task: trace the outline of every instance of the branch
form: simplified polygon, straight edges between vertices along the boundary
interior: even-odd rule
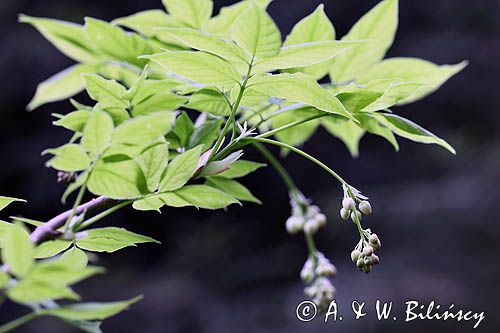
[[[38,226],[32,233],[30,237],[33,243],[38,244],[42,242],[48,238],[57,234],[57,229],[64,225],[73,212],[73,209],[71,209],[58,215],[42,225]],[[101,196],[81,205],[77,207],[75,211],[75,215],[78,215],[84,212],[89,215],[95,215],[101,211],[111,207],[120,202],[103,196]]]

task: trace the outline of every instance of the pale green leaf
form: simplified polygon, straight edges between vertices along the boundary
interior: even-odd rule
[[[0,270],[0,289],[3,289],[8,283],[10,279],[7,273],[2,270]]]
[[[155,31],[155,28],[162,27],[178,27],[183,25],[180,20],[168,15],[162,10],[146,10],[131,15],[126,17],[115,19],[112,23],[123,26],[136,31],[146,36],[151,37],[156,35],[157,31]]]
[[[87,121],[91,114],[91,111],[85,110],[79,110],[70,113],[52,123],[57,126],[61,126],[69,130],[76,132],[83,132],[84,127]]]
[[[250,56],[243,50],[231,41],[224,40],[220,38],[198,30],[182,28],[157,28],[157,34],[161,36],[166,35],[176,39],[183,44],[191,48],[218,56],[231,62],[246,62]]]
[[[161,208],[166,204],[160,199],[159,195],[155,195],[134,201],[133,206],[134,209],[141,211],[156,211],[160,212],[160,208]]]
[[[355,123],[349,120],[340,119],[332,117],[327,117],[321,120],[322,125],[326,128],[328,132],[342,141],[346,146],[351,154],[355,157],[359,155],[359,141],[364,134],[364,130]]]
[[[372,113],[382,125],[390,129],[396,134],[400,136],[416,142],[424,143],[429,144],[437,144],[443,147],[449,151],[453,154],[456,153],[452,146],[451,146],[444,140],[438,137],[429,131],[412,122],[411,121],[396,115],[392,114],[388,114]]]
[[[82,144],[91,154],[91,156],[98,156],[109,143],[111,139],[114,128],[112,119],[106,112],[100,111],[93,111],[86,123],[83,132]]]
[[[9,205],[14,202],[26,202],[26,200],[14,198],[8,197],[0,196],[0,211],[7,207]]]
[[[180,116],[176,120],[174,128],[172,132],[176,137],[179,140],[180,146],[184,147],[188,144],[189,140],[195,129],[194,125],[186,112],[182,112]]]
[[[146,62],[142,59],[137,58],[141,55],[148,54],[153,51],[145,39],[134,33],[129,33],[117,26],[103,21],[87,17],[85,20],[85,30],[89,38],[93,43],[98,51],[103,55],[115,60],[125,61],[142,68]]]
[[[127,301],[120,302],[98,303],[80,303],[72,305],[67,305],[59,308],[47,309],[40,311],[40,315],[49,315],[58,317],[67,320],[102,320],[115,315],[124,310],[141,299],[143,297],[137,297]]]
[[[218,89],[206,88],[198,91],[192,95],[187,105],[185,105],[186,108],[208,113],[213,114],[219,116],[228,116],[231,112],[231,104],[230,106],[228,100]]]
[[[203,84],[219,86],[233,85],[239,82],[241,79],[240,75],[232,65],[226,61],[218,57],[205,52],[195,51],[181,51],[177,52],[166,52],[144,57],[153,61],[172,72],[180,76],[194,81]]]
[[[71,246],[71,242],[62,240],[49,240],[51,241],[46,241],[37,246],[34,253],[34,258],[39,259],[47,258],[52,257],[66,250]]]
[[[220,129],[224,119],[210,119],[212,120],[207,120],[197,127],[195,129],[191,136],[188,144],[188,148],[191,148],[200,145],[202,146],[204,150],[209,149],[213,144],[218,137],[220,132]]]
[[[266,164],[245,160],[238,160],[230,165],[229,169],[218,175],[220,177],[231,179],[240,178],[252,173],[261,168],[266,166]]]
[[[157,144],[153,146],[148,148],[137,157],[136,156],[136,161],[143,173],[146,179],[147,185],[150,192],[154,192],[158,188],[160,183],[161,177],[166,168],[168,164],[168,146],[165,142],[165,140],[162,136],[162,140]]]
[[[199,146],[181,154],[174,159],[168,166],[165,175],[164,175],[160,185],[160,189],[162,192],[169,191],[173,191],[185,185],[191,178],[194,174],[197,169],[201,153],[201,146]]]
[[[292,127],[286,130],[278,132],[275,136],[279,140],[290,145],[295,146],[301,145],[313,135],[320,123],[320,119],[314,119]],[[313,108],[307,107],[303,108],[297,109],[281,113],[272,118],[272,125],[273,129],[281,127],[293,122],[303,120],[318,115],[319,112]]]
[[[79,62],[86,63],[93,63],[98,62],[99,58],[91,46],[92,44],[83,30],[83,26],[69,22],[58,20],[42,18],[37,18],[24,15],[19,15],[19,22],[28,23],[32,25],[60,51],[67,56]]]
[[[210,177],[206,183],[211,186],[219,189],[225,193],[239,200],[251,202],[261,204],[261,201],[252,194],[249,189],[237,181],[221,177]]]
[[[7,294],[9,298],[18,303],[27,304],[39,302],[47,300],[57,300],[62,299],[79,300],[79,296],[72,290],[68,287],[62,286],[57,284],[53,284],[49,282],[32,279],[27,279],[21,281],[8,290]]]
[[[201,28],[210,18],[212,14],[213,8],[213,4],[212,0],[161,0],[169,13],[174,17],[184,22],[193,28]]]
[[[134,160],[129,159],[113,162],[105,162],[101,159],[96,163],[88,180],[88,187],[91,192],[97,195],[103,195],[113,199],[127,199],[136,198],[148,192],[146,181],[140,168]]]
[[[132,107],[131,113],[133,117],[150,114],[161,111],[172,111],[176,110],[180,107],[189,99],[185,96],[178,95],[167,91],[152,95],[148,98],[137,104]]]
[[[23,277],[32,269],[34,262],[33,258],[34,256],[34,246],[29,237],[28,233],[21,227],[13,224],[7,231],[2,240],[2,247],[3,247],[1,255],[3,263],[8,265],[10,271],[17,277]]]
[[[232,38],[239,46],[243,48],[251,55],[258,58],[269,58],[278,55],[282,43],[280,31],[273,20],[265,10],[253,2],[249,8],[239,15],[232,27]]]
[[[468,62],[465,61],[455,65],[444,65],[440,66],[424,60],[415,58],[392,58],[381,61],[360,75],[357,82],[361,84],[368,83],[373,80],[386,79],[399,79],[405,82],[412,83],[419,83],[427,86],[409,97],[398,102],[398,104],[410,103],[422,98],[436,90],[450,78],[458,73],[465,68]]]
[[[357,44],[356,42],[333,41],[325,41],[321,42],[311,42],[303,44],[294,45],[283,47],[278,55],[272,58],[261,61],[256,63],[255,70],[254,72],[271,72],[278,69],[287,69],[299,67],[305,67],[315,65],[331,59],[347,51]],[[293,72],[297,72],[295,69]]]
[[[363,42],[334,59],[330,72],[330,77],[332,82],[346,82],[357,78],[373,65],[382,59],[393,42],[397,27],[398,21],[398,0],[384,0],[362,17],[352,28],[347,35],[342,38],[343,41],[363,41]]]
[[[339,100],[318,84],[314,78],[304,74],[298,73],[294,74],[284,74],[264,76],[251,80],[249,89],[253,90],[270,97],[274,97],[283,98],[291,102],[297,102],[307,104],[325,112],[337,114],[352,119],[352,117]]]
[[[245,0],[236,3],[232,5],[221,8],[219,14],[210,19],[207,23],[204,28],[207,32],[223,37],[230,39],[232,27],[234,23],[237,19],[244,11],[248,9],[252,2],[257,4],[265,9],[272,0]]]
[[[44,104],[64,100],[77,94],[84,90],[84,82],[81,77],[81,73],[92,72],[96,71],[96,67],[92,65],[78,65],[72,66],[56,74],[38,85],[35,95],[32,99],[27,107],[29,111],[33,110]]]
[[[88,93],[91,98],[99,103],[102,108],[126,108],[128,104],[124,97],[127,91],[123,86],[114,80],[107,80],[98,75],[92,74],[84,74],[83,77],[85,81],[85,85]]]
[[[87,251],[100,252],[106,252],[111,253],[121,249],[143,243],[159,243],[159,242],[149,237],[134,233],[122,228],[110,227],[105,228],[91,229],[86,231],[86,236],[76,241],[77,246]]]
[[[162,136],[169,132],[172,127],[175,120],[176,114],[175,112],[165,111],[156,112],[130,119],[116,128],[112,136],[112,145],[122,144],[143,146],[152,140],[156,140],[160,136]]]
[[[66,144],[66,145],[53,149],[49,149],[43,152],[48,153],[55,155],[54,157],[47,162],[48,166],[61,171],[71,172],[84,170],[89,167],[91,162],[87,154],[81,145],[75,144]]]
[[[397,151],[399,151],[399,145],[392,131],[386,127],[381,125],[376,119],[376,117],[371,114],[367,113],[359,113],[355,115],[359,122],[359,126],[369,133],[385,138],[395,149]]]
[[[174,194],[182,199],[189,204],[199,208],[210,209],[219,209],[224,208],[230,205],[235,203],[239,203],[239,201],[219,190],[209,186],[205,185],[189,185],[181,188],[175,191]]]

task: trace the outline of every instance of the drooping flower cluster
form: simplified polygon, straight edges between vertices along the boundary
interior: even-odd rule
[[[316,305],[321,309],[326,309],[334,298],[336,290],[330,279],[336,275],[337,269],[324,254],[318,251],[314,243],[313,235],[322,227],[326,225],[326,216],[322,213],[318,206],[314,205],[299,192],[294,192],[290,194],[292,211],[291,217],[286,222],[286,229],[291,234],[295,234],[299,232],[304,232],[307,241],[309,252],[309,256],[304,265],[300,273],[301,279],[307,286],[304,291],[307,296],[311,298]]]
[[[367,273],[371,272],[373,266],[378,265],[380,261],[379,257],[374,253],[381,248],[381,242],[376,234],[373,233],[368,236],[368,242],[363,239],[357,244],[355,248],[351,253],[351,259],[356,265],[360,271]],[[368,234],[371,232],[370,229],[363,231]]]

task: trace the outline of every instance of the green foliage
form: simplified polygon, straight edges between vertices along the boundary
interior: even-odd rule
[[[0,221],[0,243],[3,268],[0,272],[0,290],[11,300],[35,308],[34,316],[55,316],[86,332],[101,332],[99,321],[116,314],[140,299],[108,303],[78,303],[61,306],[54,301],[61,299],[79,301],[80,297],[72,288],[73,284],[102,272],[102,268],[89,265],[85,251],[110,253],[139,244],[158,241],[117,227],[91,228],[93,224],[130,203],[134,209],[159,211],[164,207],[193,207],[207,209],[224,209],[241,201],[261,203],[239,180],[266,165],[239,159],[249,144],[253,144],[280,174],[289,188],[293,201],[299,191],[282,166],[261,144],[273,144],[308,158],[341,182],[347,195],[366,199],[326,165],[298,148],[323,127],[333,136],[343,141],[353,156],[359,155],[359,142],[366,132],[383,137],[398,150],[397,136],[422,143],[438,145],[456,153],[447,142],[409,120],[395,114],[393,108],[419,100],[436,90],[465,67],[466,63],[440,66],[420,59],[404,58],[383,59],[394,39],[398,21],[398,0],[384,0],[362,17],[341,40],[336,40],[335,30],[322,5],[296,24],[283,43],[280,31],[266,10],[271,0],[245,0],[224,8],[214,17],[212,0],[163,0],[165,9],[148,10],[107,22],[87,17],[84,25],[22,15],[18,20],[32,25],[58,49],[78,63],[40,83],[28,107],[29,111],[47,103],[67,99],[85,90],[95,104],[89,106],[70,100],[74,108],[64,115],[55,115],[54,124],[72,132],[72,138],[59,147],[43,152],[52,155],[46,165],[60,172],[59,178],[70,182],[63,196],[63,201],[79,189],[73,207],[56,226],[24,218],[14,218],[15,224]],[[114,204],[96,214],[78,210],[86,190]],[[19,199],[0,197],[0,211],[6,207]],[[22,222],[39,228],[30,237]],[[324,221],[324,216],[317,214],[317,223]],[[330,83],[321,80],[329,73]]]

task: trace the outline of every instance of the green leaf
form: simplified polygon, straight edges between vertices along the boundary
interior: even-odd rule
[[[98,51],[103,55],[109,57],[114,60],[118,60],[125,61],[129,63],[143,68],[146,62],[142,59],[137,58],[141,55],[148,54],[153,51],[145,39],[134,33],[129,33],[114,25],[103,21],[87,17],[85,20],[85,30],[89,38],[93,43]]]
[[[14,198],[8,197],[0,196],[0,211],[2,210],[14,202],[26,202],[26,200]]]
[[[115,19],[112,23],[123,26],[130,29],[134,30],[146,36],[150,37],[154,36],[158,33],[154,28],[163,27],[177,27],[183,24],[179,20],[173,17],[168,15],[162,10],[145,10],[126,17]]]
[[[345,144],[352,156],[357,157],[359,154],[359,141],[364,134],[364,130],[355,123],[349,120],[345,120],[332,117],[327,117],[321,120],[322,125],[326,128],[328,132],[339,139]]]
[[[221,177],[229,179],[234,179],[243,177],[249,174],[254,172],[259,169],[266,166],[266,164],[245,160],[238,160],[230,165],[229,169],[218,175],[218,177]]]
[[[325,41],[321,42],[313,42],[283,47],[278,55],[272,58],[261,61],[256,63],[255,70],[254,72],[271,72],[278,69],[287,69],[299,67],[306,67],[322,63],[348,51],[350,49],[358,43],[353,42],[333,41]],[[291,72],[296,72],[299,70],[295,70]]]
[[[432,88],[425,84],[417,83],[395,82],[389,86],[382,96],[363,108],[361,111],[366,112],[373,112],[387,109],[406,100],[413,100],[415,97],[420,96],[427,91]]]
[[[355,117],[360,121],[359,126],[368,132],[372,134],[380,136],[386,139],[394,147],[396,151],[399,151],[399,145],[392,131],[386,127],[381,125],[372,114],[368,114],[358,113]]]
[[[240,200],[245,201],[261,204],[261,201],[254,196],[245,186],[234,180],[229,179],[221,177],[211,177],[207,180],[207,184],[213,187],[217,188],[221,190],[227,194],[235,198]]]
[[[320,123],[320,119],[314,119],[280,132],[276,134],[276,138],[281,141],[293,146],[300,145],[309,139],[313,135]],[[272,125],[273,129],[281,127],[293,122],[305,119],[318,115],[319,112],[315,109],[310,107],[303,108],[292,110],[279,114],[272,119]]]
[[[27,280],[22,280],[7,291],[7,294],[9,298],[18,303],[25,304],[29,304],[49,300],[57,300],[61,299],[78,300],[79,296],[73,291],[70,288],[63,286],[33,279],[25,279]]]
[[[32,99],[27,107],[30,112],[43,104],[64,100],[77,94],[84,90],[84,83],[81,77],[81,73],[92,72],[96,71],[96,67],[91,65],[74,65],[56,74],[38,85],[35,95]]]
[[[19,15],[19,21],[23,23],[28,23],[32,25],[60,51],[67,56],[78,62],[87,63],[96,63],[99,59],[92,47],[88,47],[92,44],[85,33],[81,25],[63,21],[43,18],[37,18],[24,15]]]
[[[180,116],[176,120],[173,132],[179,140],[180,144],[184,147],[188,144],[189,140],[195,129],[194,125],[186,112],[182,112]]]
[[[71,242],[62,240],[49,240],[51,241],[46,241],[37,246],[34,253],[34,258],[38,259],[42,259],[52,257],[66,250],[71,246]]]
[[[328,41],[335,40],[335,31],[333,25],[324,12],[324,5],[320,4],[314,12],[297,23],[294,27],[291,32],[286,38],[283,46],[289,46],[313,42]],[[293,73],[299,71],[310,75],[319,80],[328,74],[331,61],[326,61],[326,62],[303,68],[294,68],[286,71]]]
[[[270,75],[257,78],[250,81],[249,89],[270,97],[275,97],[287,99],[288,101],[302,103],[313,106],[318,109],[323,111],[340,115],[352,119],[352,117],[339,100],[318,84],[314,78],[300,73],[288,74]]]
[[[401,117],[393,114],[388,114],[372,113],[382,125],[390,129],[396,134],[400,136],[416,142],[424,143],[429,144],[437,144],[443,147],[449,151],[453,154],[456,154],[456,151],[447,142],[425,129],[407,119]]]
[[[254,3],[257,4],[265,9],[272,0],[247,0],[238,2],[230,6],[222,7],[218,15],[209,20],[205,26],[205,30],[210,33],[226,38],[226,39],[230,39],[231,35],[232,27],[237,18]]]
[[[124,310],[141,299],[143,297],[137,297],[127,301],[120,302],[98,303],[80,303],[51,309],[47,309],[40,311],[40,315],[49,315],[58,317],[67,320],[102,320],[115,315]]]
[[[59,258],[59,262],[64,264],[68,269],[73,270],[80,270],[86,267],[88,263],[88,259],[87,256],[84,251],[81,250],[75,247],[73,247],[73,248],[67,251]]]
[[[227,99],[218,89],[206,88],[198,91],[192,95],[189,102],[185,107],[187,108],[196,110],[202,112],[206,112],[214,115],[221,116],[228,116],[231,112],[231,107],[228,103]]]
[[[34,263],[33,256],[34,258],[34,246],[29,237],[28,233],[21,227],[13,224],[7,231],[2,240],[2,245],[3,249],[1,254],[3,263],[9,266],[9,270],[17,277],[24,277],[31,269]]]
[[[172,72],[178,75],[202,84],[219,86],[233,85],[239,82],[241,79],[240,75],[232,65],[226,61],[218,57],[205,52],[195,51],[180,51],[178,52],[166,52],[144,57],[153,61]]]
[[[178,95],[174,93],[168,92],[160,92],[162,93],[155,94],[144,100],[140,103],[133,106],[131,113],[133,117],[135,117],[161,111],[172,111],[176,110],[185,103],[188,99],[187,97]]]
[[[222,119],[212,119],[204,121],[200,126],[196,127],[189,141],[188,148],[191,148],[199,145],[203,146],[203,149],[207,149],[212,146],[215,141],[218,137],[221,126],[224,120]]]
[[[465,61],[455,65],[444,65],[440,66],[424,60],[415,58],[391,58],[382,61],[360,75],[358,82],[361,84],[368,83],[373,80],[386,79],[399,79],[405,82],[412,83],[419,83],[426,86],[421,89],[416,93],[398,102],[399,105],[413,102],[426,96],[441,87],[447,80],[461,71],[467,66],[467,62]]]
[[[134,201],[133,206],[134,209],[141,211],[156,211],[161,213],[160,210],[165,204],[164,201],[161,200],[160,195],[155,195]]]
[[[243,48],[251,55],[258,58],[269,58],[278,55],[282,43],[280,31],[272,19],[265,10],[253,2],[249,7],[249,8],[239,15],[232,27],[232,38],[239,46]]]
[[[91,192],[97,195],[103,195],[113,199],[127,199],[136,198],[148,192],[147,186],[147,182],[142,171],[135,160],[130,159],[112,162],[105,162],[101,159],[96,163],[88,180],[88,187]]]
[[[86,231],[86,236],[76,241],[77,246],[87,251],[100,252],[106,252],[111,253],[129,246],[136,246],[136,244],[147,243],[159,243],[159,242],[149,237],[137,234],[126,230],[127,229],[112,227],[106,227],[108,228],[91,229]]]
[[[10,279],[7,273],[6,273],[2,270],[0,270],[0,289],[3,289],[8,283]]]
[[[47,165],[57,170],[69,172],[79,171],[87,169],[90,165],[91,162],[88,156],[83,147],[77,144],[66,144],[66,145],[53,149],[49,149],[43,152],[43,154],[48,153],[55,155],[55,156],[47,162]]]
[[[184,22],[193,28],[201,28],[210,18],[212,14],[213,8],[213,4],[212,0],[161,0],[169,13],[174,17]]]
[[[163,178],[160,185],[160,189],[162,192],[169,191],[173,191],[185,185],[191,178],[194,174],[197,169],[201,153],[201,146],[198,146],[181,154],[174,159],[169,165]]]
[[[83,132],[84,127],[87,121],[91,115],[91,111],[85,110],[80,110],[69,113],[58,120],[52,123],[57,126],[61,126],[69,130],[76,132]]]
[[[234,203],[239,203],[239,201],[219,190],[209,186],[205,185],[189,185],[181,188],[175,191],[174,194],[182,199],[189,204],[199,208],[210,209],[220,209],[228,206]]]
[[[176,39],[183,44],[191,48],[218,56],[230,62],[238,62],[243,63],[247,61],[249,57],[244,50],[239,47],[231,41],[224,40],[220,38],[194,29],[178,28],[159,28],[156,33],[161,36],[166,35]]]
[[[393,42],[398,22],[398,0],[384,0],[362,17],[352,28],[347,35],[342,38],[342,41],[364,41],[350,50],[337,57],[336,57],[330,70],[330,75],[331,81],[339,83],[351,80],[356,79],[363,73],[373,65],[382,59]]]
[[[127,91],[123,86],[114,80],[107,80],[98,75],[92,74],[84,74],[83,77],[85,81],[85,85],[88,93],[91,98],[99,103],[102,108],[125,108],[129,105],[124,98]]]
[[[103,322],[98,321],[94,321],[74,320],[70,320],[66,319],[65,322],[77,328],[83,332],[90,333],[103,333],[100,327],[102,323]]]
[[[121,144],[143,146],[152,140],[156,140],[159,136],[163,136],[170,131],[175,120],[176,114],[175,112],[165,111],[161,111],[133,118],[125,122],[116,128],[112,137],[112,144],[114,145]]]
[[[111,140],[112,134],[114,129],[113,122],[112,118],[105,112],[97,110],[98,111],[93,111],[86,123],[83,132],[82,144],[91,154],[91,156],[95,157],[101,154],[104,148],[108,145]]]
[[[161,177],[166,168],[168,164],[168,145],[162,136],[162,141],[160,143],[148,148],[137,157],[136,160],[137,163],[141,169],[146,179],[147,185],[150,192],[154,192],[158,188],[160,183]]]

